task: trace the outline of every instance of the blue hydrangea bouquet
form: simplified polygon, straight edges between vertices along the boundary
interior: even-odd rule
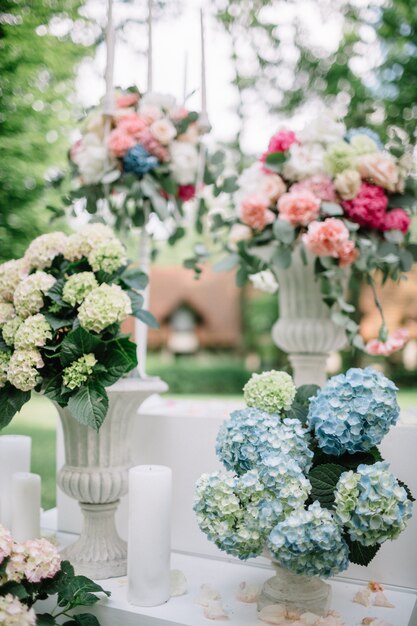
[[[116,382],[137,365],[136,345],[121,330],[121,325],[130,314],[148,324],[157,325],[152,315],[143,309],[143,297],[140,292],[145,288],[148,280],[144,273],[129,267],[125,248],[109,227],[101,224],[90,224],[79,232],[68,236],[61,232],[48,233],[33,240],[22,259],[8,261],[0,265],[0,429],[6,426],[14,416],[30,398],[32,391],[38,391],[69,410],[78,421],[98,430],[107,414],[108,398],[105,388]]]
[[[216,452],[227,471],[202,475],[197,484],[194,507],[201,530],[222,550],[241,559],[255,557],[267,551],[276,563],[295,574],[328,578],[346,570],[350,562],[366,566],[375,555],[384,541],[395,539],[404,529],[411,516],[413,498],[408,488],[390,472],[389,464],[383,460],[377,446],[399,417],[396,386],[381,373],[370,367],[364,369],[355,368],[330,379],[323,389],[310,385],[296,389],[290,376],[284,372],[270,372],[254,374],[243,390],[247,408],[232,413],[219,431]]]

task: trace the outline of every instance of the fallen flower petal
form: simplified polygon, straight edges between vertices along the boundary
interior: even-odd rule
[[[214,588],[207,584],[202,584],[200,588],[200,593],[197,597],[195,601],[198,604],[205,607],[212,601],[221,599],[220,595]]]
[[[204,608],[204,615],[207,619],[216,620],[227,620],[228,616],[219,600],[211,600]]]
[[[370,601],[371,591],[367,588],[356,593],[353,599],[353,602],[360,604],[366,607],[370,606]]]
[[[378,591],[375,595],[373,603],[374,606],[384,607],[387,608],[395,608],[395,605],[391,603],[385,595],[383,591]]]
[[[187,592],[187,581],[185,576],[182,571],[178,570],[172,570],[170,574],[170,593],[171,597],[177,597],[183,595]]]
[[[260,620],[269,624],[283,624],[287,617],[287,611],[285,605],[268,605],[261,610],[258,615]]]
[[[368,588],[373,592],[383,591],[383,586],[379,583],[375,581],[369,581],[368,584]]]
[[[259,596],[260,590],[260,586],[256,585],[252,585],[245,582],[241,582],[238,588],[236,595],[237,600],[241,602],[248,603],[252,603],[256,602]]]

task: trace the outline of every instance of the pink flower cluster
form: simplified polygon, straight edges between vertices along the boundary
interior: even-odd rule
[[[349,230],[341,219],[333,218],[328,218],[321,222],[316,221],[309,224],[307,233],[302,236],[303,242],[307,249],[317,256],[330,256],[339,259],[339,265],[342,267],[348,266],[356,260],[358,256],[358,252],[353,241],[349,239]]]
[[[254,193],[247,196],[242,202],[240,206],[240,218],[243,223],[249,226],[254,230],[263,231],[267,225],[272,223],[275,219],[274,213],[268,208],[269,204],[269,201],[267,197],[259,194]]]
[[[13,545],[13,541],[12,537],[10,533],[7,529],[0,525],[0,565],[4,560],[4,559],[10,556],[12,551]]]
[[[411,223],[411,219],[403,209],[399,208],[388,211],[388,198],[385,192],[382,188],[367,182],[362,182],[359,192],[356,197],[351,200],[342,201],[341,203],[348,218],[364,227],[385,231],[390,230],[399,230],[405,234],[408,230]]]
[[[45,579],[54,577],[59,571],[61,567],[61,559],[58,550],[48,541],[45,538],[29,540],[24,543],[18,543],[14,542],[8,530],[0,525],[0,564],[7,558],[6,572],[7,580],[19,582],[25,579],[32,583],[38,583]]]
[[[294,191],[291,188],[291,191],[282,195],[278,201],[278,205],[279,217],[284,220],[295,226],[306,226],[311,222],[319,217],[320,207],[321,203],[319,198],[311,191],[302,189]]]
[[[293,184],[291,188],[291,192],[305,191],[305,190],[309,191],[322,201],[333,202],[337,200],[336,192],[332,180],[329,176],[319,174]]]
[[[377,339],[370,340],[365,346],[365,350],[368,354],[376,356],[388,356],[393,353],[402,349],[409,339],[409,334],[408,330],[404,328],[398,329],[384,341]]]

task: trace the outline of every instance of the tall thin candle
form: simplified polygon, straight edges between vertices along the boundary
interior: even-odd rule
[[[152,59],[153,51],[153,42],[152,35],[153,37],[152,28],[152,0],[148,0],[148,56],[147,79],[147,91],[151,92],[153,88],[153,57]]]
[[[13,474],[12,481],[12,534],[16,542],[23,542],[30,539],[38,538],[41,536],[40,529],[41,494],[41,479],[39,475],[25,472],[18,472]]]
[[[106,90],[104,106],[104,113],[112,113],[113,101],[114,71],[115,45],[115,33],[113,21],[113,11],[112,0],[108,0],[107,24],[106,29],[106,65],[105,74]]]
[[[19,435],[4,435],[0,437],[0,523],[7,528],[11,529],[12,519],[12,478],[14,473],[19,472],[30,472],[31,448],[31,437]]]
[[[183,86],[183,104],[185,104],[187,96],[188,82],[188,54],[189,53],[185,52],[184,59],[184,65]]]

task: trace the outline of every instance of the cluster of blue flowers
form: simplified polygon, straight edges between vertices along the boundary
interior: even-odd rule
[[[347,131],[345,135],[346,141],[350,142],[351,138],[357,136],[365,136],[372,140],[376,145],[379,150],[384,150],[384,146],[378,134],[370,129],[366,127],[359,127],[357,128],[353,128]]]
[[[350,471],[342,474],[336,487],[335,500],[335,512],[337,521],[346,527],[352,540],[357,541],[366,546],[394,539],[404,530],[412,512],[412,503],[408,498],[406,490],[401,486],[396,478],[389,470],[389,464],[385,462],[378,462],[372,465],[359,465],[356,472]]]
[[[127,152],[123,158],[123,167],[125,172],[131,172],[139,176],[142,176],[150,171],[159,165],[159,162],[157,158],[149,153],[141,144],[136,144]]]
[[[326,454],[339,456],[346,452],[351,453],[366,451],[379,444],[391,426],[397,422],[399,415],[399,408],[396,396],[397,388],[394,383],[372,367],[364,369],[354,368],[348,370],[346,374],[341,374],[330,379],[324,388],[311,400],[308,418],[310,429],[313,430],[319,446]]]
[[[275,526],[269,536],[267,545],[273,557],[283,566],[298,574],[310,576],[319,576],[327,578],[345,570],[349,564],[349,554],[348,547],[342,536],[340,528],[329,511],[320,507],[319,502],[315,502],[306,509],[298,509]]]
[[[239,475],[258,466],[261,461],[272,454],[284,454],[295,460],[304,471],[309,471],[314,456],[310,448],[311,438],[298,420],[287,418],[283,419],[278,415],[271,415],[255,408],[248,408],[243,410],[233,412],[229,420],[223,424],[218,434],[216,446],[216,453],[226,469],[234,471]]]

